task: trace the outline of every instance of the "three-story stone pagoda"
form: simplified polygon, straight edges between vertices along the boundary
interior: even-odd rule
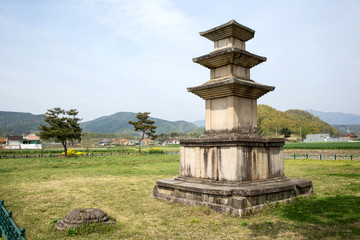
[[[251,53],[245,50],[245,42],[254,37],[255,31],[232,20],[227,23],[199,34],[214,42],[214,51],[203,56],[193,59],[194,62],[210,69],[210,80],[199,86],[188,88],[188,91],[193,93],[205,100],[206,110],[206,131],[204,137],[193,139],[181,139],[180,144],[180,176],[175,179],[158,180],[153,192],[154,197],[161,199],[183,204],[192,205],[207,206],[217,211],[229,213],[240,217],[244,212],[257,210],[272,202],[292,200],[299,196],[307,196],[313,193],[312,182],[307,180],[291,179],[286,178],[284,174],[283,147],[285,140],[281,138],[262,138],[257,133],[257,99],[270,91],[273,91],[275,87],[260,84],[250,79],[250,69],[266,60],[266,58]]]

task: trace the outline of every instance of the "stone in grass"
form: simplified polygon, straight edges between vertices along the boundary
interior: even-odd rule
[[[115,222],[111,220],[110,220],[107,214],[101,210],[100,209],[92,208],[85,208],[81,209],[76,209],[71,211],[62,219],[58,220],[55,224],[56,229],[66,230],[69,228],[76,228],[84,224],[98,223],[111,224]]]

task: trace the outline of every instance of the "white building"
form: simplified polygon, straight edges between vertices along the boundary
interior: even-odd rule
[[[5,149],[42,149],[42,145],[40,142],[40,138],[33,133],[28,133],[30,134],[26,134],[23,136],[8,136],[7,145],[6,143]]]
[[[319,134],[314,134],[306,135],[306,138],[302,141],[307,142],[346,142],[350,141],[350,138],[348,137],[330,137],[330,134],[325,134],[321,133]]]

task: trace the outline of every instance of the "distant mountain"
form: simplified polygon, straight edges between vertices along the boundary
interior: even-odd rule
[[[0,111],[0,135],[8,135],[12,134],[13,135],[19,135],[32,131],[37,131],[40,124],[44,123],[43,120],[44,119],[43,115],[35,115],[30,113],[12,112],[4,111]]]
[[[119,112],[108,116],[101,117],[91,121],[81,123],[81,128],[82,126],[84,132],[94,132],[124,134],[134,135],[138,135],[134,130],[132,125],[129,124],[128,121],[137,121],[136,117],[137,113],[127,112]],[[178,132],[187,133],[199,128],[192,123],[184,121],[169,121],[161,119],[155,118],[149,118],[155,122],[156,127],[157,125],[156,132],[157,134],[164,133]]]
[[[322,120],[330,124],[331,125],[345,125],[356,124],[360,124],[360,115],[352,114],[337,112],[323,112],[310,109],[305,110],[318,117]]]
[[[198,120],[191,122],[197,126],[197,127],[204,128],[205,126],[205,120]]]
[[[347,125],[335,125],[333,126],[343,134],[346,134],[348,130],[352,133],[353,133],[360,137],[360,124],[356,125],[352,125],[351,124]]]
[[[324,133],[328,133],[333,136],[339,135],[340,132],[322,120],[308,112],[300,110],[289,110],[284,113],[266,105],[258,105],[258,127],[261,134],[267,137],[279,135],[282,128],[289,128],[295,135],[299,135],[299,130],[301,125],[303,138],[307,134]],[[125,134],[132,135],[138,135],[127,121],[136,121],[136,113],[130,112],[119,112],[108,116],[104,116],[94,120],[80,123],[84,132]],[[30,113],[8,112],[0,112],[0,135],[10,134],[19,135],[33,130],[37,130],[40,124],[43,123],[43,115],[34,115]],[[157,118],[149,118],[155,121],[155,125],[158,126],[156,130],[157,134],[164,133],[178,132],[187,133],[196,130],[205,125],[205,120],[200,120],[193,123],[182,121],[169,121]],[[355,133],[351,127],[351,131]],[[198,125],[197,127],[194,123]]]

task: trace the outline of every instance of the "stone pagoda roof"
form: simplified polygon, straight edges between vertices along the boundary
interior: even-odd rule
[[[249,52],[236,47],[228,47],[230,48],[221,49],[199,57],[193,58],[193,62],[200,64],[205,67],[211,69],[223,66],[230,64],[235,64],[247,68],[251,68],[267,60],[266,57],[256,55]]]
[[[270,91],[273,91],[276,87],[260,84],[251,80],[247,80],[238,78],[233,76],[230,77],[226,77],[220,80],[214,81],[211,80],[199,86],[187,88],[188,91],[193,93],[198,96],[206,100],[209,99],[225,97],[230,96],[236,96],[249,98],[253,99],[257,99]]]
[[[200,33],[201,36],[205,37],[214,42],[232,36],[239,39],[243,41],[247,41],[253,38],[255,33],[255,31],[247,27],[240,24],[234,20],[230,20],[230,21],[224,24],[206,31]]]

